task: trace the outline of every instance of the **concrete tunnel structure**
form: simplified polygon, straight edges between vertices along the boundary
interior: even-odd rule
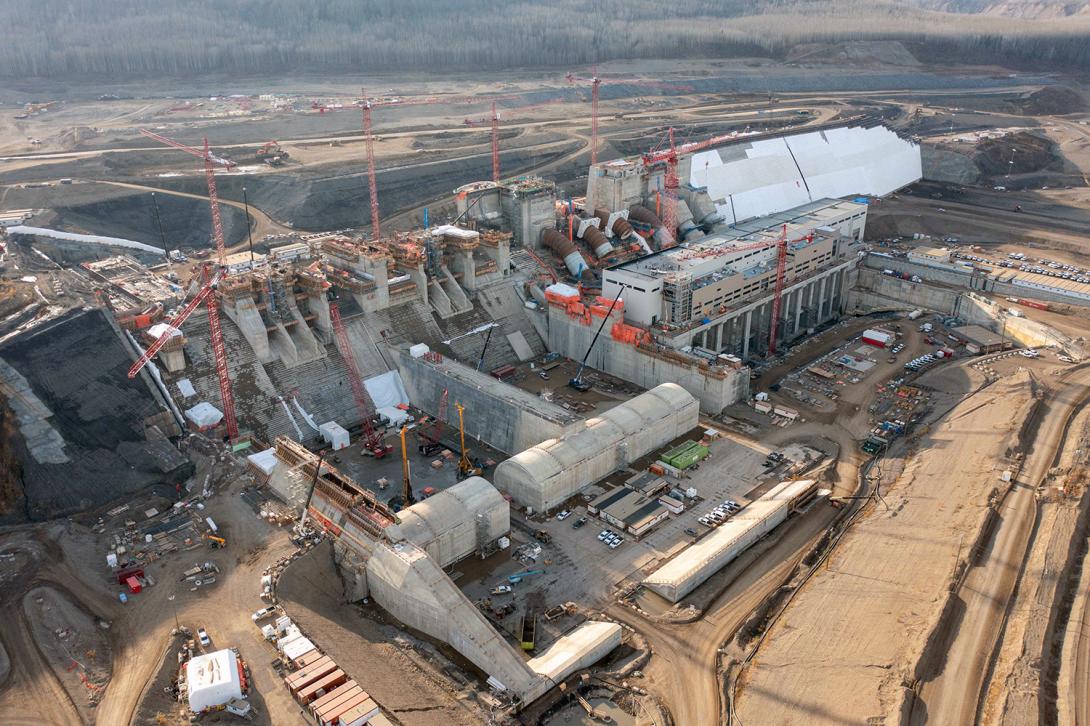
[[[480,477],[470,477],[455,485],[409,507],[398,513],[399,523],[386,528],[392,539],[403,538],[421,547],[443,567],[458,561],[493,542],[510,531],[510,509],[507,501],[488,481]]]
[[[490,686],[511,693],[524,704],[539,698],[572,673],[598,661],[621,643],[622,629],[616,623],[585,621],[530,661],[511,645],[448,576],[443,568],[494,542],[509,531],[509,504],[487,480],[474,476],[396,514],[369,492],[325,462],[315,482],[309,512],[334,537],[334,557],[343,576],[346,598],[354,602],[368,597],[409,628],[448,644],[487,675]],[[302,505],[313,479],[318,457],[290,439],[279,437],[274,452],[277,461],[269,480],[270,487],[292,504]]]
[[[516,502],[535,511],[547,511],[559,505],[584,488],[695,428],[699,422],[699,402],[682,387],[674,383],[664,383],[587,421],[582,429],[558,438],[546,440],[500,463],[495,469],[495,483],[500,490],[509,493]]]

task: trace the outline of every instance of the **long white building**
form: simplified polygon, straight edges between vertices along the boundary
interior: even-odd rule
[[[793,508],[811,499],[816,491],[816,483],[812,479],[793,482],[784,482],[774,487],[697,543],[689,547],[645,578],[644,585],[675,604],[784,521]]]

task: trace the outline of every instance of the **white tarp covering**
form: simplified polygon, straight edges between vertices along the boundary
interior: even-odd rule
[[[771,139],[735,142],[693,155],[689,182],[695,187],[706,187],[720,214],[728,224],[774,213],[824,198],[837,198],[856,195],[886,195],[922,177],[922,164],[919,146],[898,136],[882,125],[871,128],[849,127],[797,134]]]
[[[167,254],[163,249],[126,239],[104,236],[80,234],[65,232],[44,228],[17,225],[6,228],[9,234],[19,234],[30,235],[55,239],[124,247],[162,255]]]
[[[306,653],[315,649],[314,645],[310,640],[305,637],[300,637],[293,640],[284,647],[282,652],[285,658],[289,660],[295,660]]]
[[[275,455],[275,448],[270,448],[247,456],[247,460],[267,475],[270,475],[276,466],[278,461]]]
[[[348,447],[350,442],[348,431],[335,422],[331,421],[323,424],[318,428],[323,438],[330,445],[333,450],[339,450]]]
[[[430,352],[430,349],[428,345],[423,343],[413,344],[409,349],[410,355],[414,358],[420,358]]]
[[[222,412],[210,403],[202,401],[193,407],[185,411],[185,417],[200,428],[214,426],[222,420],[223,416]]]
[[[398,427],[408,419],[409,415],[406,411],[395,407],[377,407],[377,412],[385,416],[389,419],[391,426]]]
[[[279,401],[288,418],[297,434],[297,441],[302,441],[303,437],[301,429],[295,419],[286,401],[281,397],[279,397]]]
[[[228,649],[224,649],[208,654],[196,656],[189,661],[186,666],[187,697],[190,710],[199,713],[209,708],[223,705],[231,700],[242,696],[239,668],[234,652]]]
[[[555,294],[562,297],[580,297],[580,293],[578,289],[569,285],[562,283],[555,283],[545,288],[545,292]]]
[[[191,381],[187,378],[183,378],[178,381],[176,385],[182,396],[187,398],[196,395],[196,391]]]
[[[181,335],[181,331],[174,327],[166,323],[157,323],[157,324],[150,326],[147,331],[150,336],[156,340],[162,337],[165,333],[169,333],[171,338]]]
[[[364,384],[368,393],[377,409],[409,404],[409,399],[403,383],[398,371],[395,370],[364,380]]]
[[[319,427],[315,422],[312,416],[302,407],[297,398],[293,396],[293,405],[310,428],[315,431],[319,431]]]

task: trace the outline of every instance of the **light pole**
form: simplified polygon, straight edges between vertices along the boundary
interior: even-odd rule
[[[175,602],[175,594],[168,595],[168,600],[171,602],[174,615],[175,625],[175,630],[180,630],[180,626],[178,620],[176,603]]]

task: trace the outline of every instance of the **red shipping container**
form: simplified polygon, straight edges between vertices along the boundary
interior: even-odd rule
[[[139,580],[134,576],[127,578],[126,582],[131,592],[135,594],[141,592],[142,586]]]

